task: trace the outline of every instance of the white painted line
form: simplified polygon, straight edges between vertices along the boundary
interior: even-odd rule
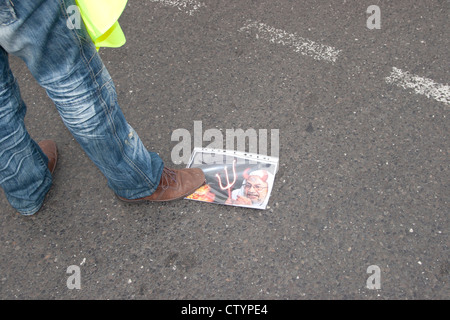
[[[405,89],[413,89],[415,93],[420,94],[446,104],[450,104],[450,86],[438,83],[430,79],[414,75],[394,67],[389,77],[384,78],[388,84],[394,84]]]
[[[301,37],[295,33],[289,33],[283,30],[278,29],[261,22],[249,20],[247,25],[243,27],[238,31],[242,32],[244,31],[249,33],[256,32],[256,38],[268,41],[272,43],[281,44],[285,46],[293,48],[295,52],[311,57],[317,60],[322,60],[334,63],[336,61],[341,50],[338,50],[331,46],[323,45],[308,39]]]
[[[149,0],[152,2],[157,2],[162,4],[166,6],[177,7],[179,10],[184,11],[190,15],[192,15],[202,7],[203,7],[207,6],[203,3],[195,0]]]

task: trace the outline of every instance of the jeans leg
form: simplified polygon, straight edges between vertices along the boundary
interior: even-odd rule
[[[9,68],[8,57],[7,53],[0,46],[0,160],[0,185],[3,189],[7,198],[11,205],[23,215],[31,215],[38,211],[44,200],[45,195],[51,187],[52,179],[51,175],[47,167],[48,160],[39,147],[30,137],[24,125],[24,119],[26,111],[26,106],[21,98],[18,85]]]
[[[164,164],[157,154],[146,149],[135,130],[128,124],[118,104],[115,87],[94,46],[83,49],[80,61],[75,64],[73,73],[69,74],[55,82],[42,83],[51,98],[54,102],[65,124],[80,145],[105,176],[111,189],[118,195],[130,199],[139,198],[152,194],[158,185]]]

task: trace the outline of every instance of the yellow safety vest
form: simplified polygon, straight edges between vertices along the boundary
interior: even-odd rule
[[[126,40],[125,36],[119,24],[118,20],[126,6],[128,0],[76,0],[82,18],[89,34],[92,40],[96,46],[97,50],[101,47],[111,47],[116,48],[125,44]]]

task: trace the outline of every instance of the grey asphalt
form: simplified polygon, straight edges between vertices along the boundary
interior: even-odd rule
[[[65,127],[51,101],[37,84],[21,61],[11,56],[11,64],[28,107],[26,124],[34,140],[53,139],[58,143],[60,155],[53,186],[41,211],[33,217],[22,217],[10,207],[4,195],[0,191],[0,299],[274,299],[278,300],[329,299],[449,299],[449,293],[449,104],[385,81],[394,67],[445,85],[450,83],[449,1],[324,1],[312,0],[298,1],[202,0],[203,6],[171,6],[175,1],[134,1],[129,2],[120,22],[127,38],[126,46],[116,49],[102,49],[100,53],[115,83],[123,113],[148,148],[158,152],[169,167],[185,167],[172,164],[171,152],[177,142],[171,141],[172,132],[182,127],[193,133],[194,121],[202,121],[203,129],[280,129],[279,168],[267,211],[182,200],[160,204],[126,204],[116,198],[99,171],[87,157]],[[242,32],[248,21],[255,21],[341,51],[334,64],[295,52],[291,46],[267,41],[253,32]],[[378,5],[381,10],[381,29],[369,29],[366,25],[368,5]],[[81,289],[69,289],[67,268],[74,265],[80,268]],[[380,271],[380,289],[367,288],[368,266],[378,266]]]

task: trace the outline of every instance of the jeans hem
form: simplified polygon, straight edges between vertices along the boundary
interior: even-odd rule
[[[23,216],[32,216],[36,214],[41,208],[43,205],[44,201],[43,200],[41,204],[37,206],[32,209],[24,211],[18,210],[19,213]]]
[[[156,190],[159,185],[163,170],[164,166],[165,165],[161,165],[160,171],[158,175],[158,180],[157,178],[158,183],[154,184],[153,187],[145,188],[145,190],[137,192],[136,194],[136,189],[135,191],[131,190],[122,190],[119,192],[110,187],[116,195],[129,200],[133,200],[149,196],[153,194]]]
[[[16,209],[21,215],[26,216],[31,216],[37,213],[42,207],[45,201],[46,197],[52,186],[52,178],[51,176],[49,184],[44,193],[42,197],[37,202],[38,204],[34,206],[29,209]]]

